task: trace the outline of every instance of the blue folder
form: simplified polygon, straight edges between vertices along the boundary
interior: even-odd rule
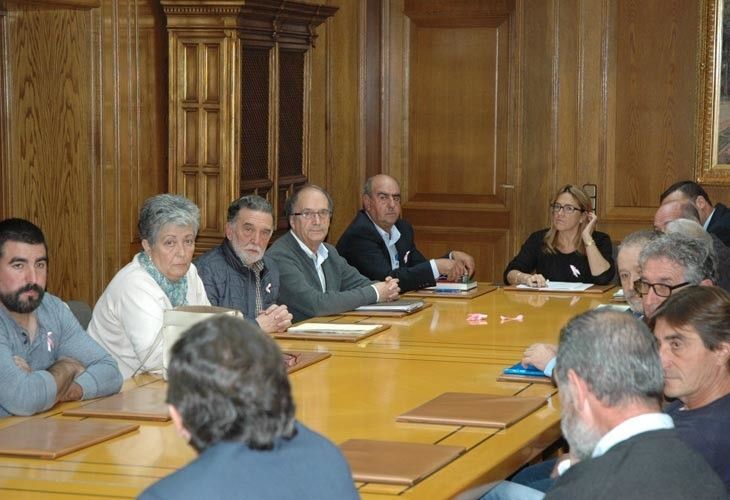
[[[514,365],[510,367],[504,369],[503,373],[506,375],[515,375],[537,377],[547,378],[545,374],[539,369],[532,365],[528,365],[528,367],[525,367],[519,362]]]

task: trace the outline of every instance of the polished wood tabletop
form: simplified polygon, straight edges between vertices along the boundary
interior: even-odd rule
[[[327,341],[279,340],[283,350],[330,352],[333,356],[290,375],[299,420],[338,444],[353,438],[463,446],[468,452],[413,487],[357,483],[362,498],[448,498],[482,483],[506,477],[559,439],[559,404],[555,388],[549,385],[496,381],[503,368],[519,360],[525,347],[535,342],[556,342],[560,329],[571,316],[610,301],[611,291],[601,295],[545,294],[541,292],[510,292],[500,289],[470,300],[427,298],[434,306],[402,318],[337,316],[315,319],[319,322],[358,322],[390,324],[391,328],[356,343]],[[193,460],[195,452],[177,435],[171,422],[139,421],[139,430],[52,460],[0,456],[0,498],[134,498],[147,486]],[[505,430],[472,427],[396,422],[397,416],[445,392],[476,392],[503,395],[547,397],[548,404]],[[35,417],[11,417],[0,420],[0,428],[31,418],[73,418],[61,415],[63,410],[80,403],[65,403]],[[164,386],[164,381],[148,374],[126,381],[123,391],[139,386]],[[467,315],[474,313],[487,314],[486,319],[475,324],[467,322]]]

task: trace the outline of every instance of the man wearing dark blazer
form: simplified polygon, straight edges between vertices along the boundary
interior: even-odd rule
[[[437,278],[441,275],[445,276],[450,280],[455,280],[463,276],[472,276],[474,271],[474,259],[469,255],[460,251],[452,251],[443,257],[429,260],[415,247],[413,226],[401,218],[401,200],[400,187],[395,179],[387,175],[379,174],[368,179],[364,186],[362,199],[364,209],[359,212],[340,238],[336,246],[339,253],[362,274],[373,280],[383,280],[387,276],[398,278],[401,290],[405,292],[434,285]]]
[[[316,185],[306,185],[287,200],[285,211],[288,217],[291,230],[276,241],[266,253],[276,264],[280,273],[279,301],[286,304],[295,322],[318,316],[342,313],[364,305],[397,299],[400,291],[398,280],[389,277],[381,281],[372,281],[361,274],[339,255],[335,247],[324,242],[328,232],[333,207],[331,199],[326,191]]]
[[[219,315],[194,324],[173,346],[168,370],[167,401],[176,431],[199,453],[193,461],[146,489],[140,496],[140,500],[162,500],[237,499],[278,500],[284,498],[320,500],[358,500],[347,461],[336,445],[296,420],[294,402],[281,351],[274,341],[253,322],[225,315]]]
[[[692,181],[680,181],[667,188],[660,196],[660,203],[663,204],[675,201],[689,201],[694,204],[698,211],[700,216],[700,222],[706,231],[717,236],[726,246],[730,246],[730,209],[720,202],[713,206],[707,193],[700,185]]]

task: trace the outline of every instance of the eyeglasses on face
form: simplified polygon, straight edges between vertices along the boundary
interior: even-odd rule
[[[562,210],[566,215],[571,215],[575,212],[585,212],[585,210],[579,208],[571,205],[562,205],[558,203],[554,203],[550,205],[551,211],[556,214]]]
[[[318,217],[320,220],[324,220],[330,218],[332,211],[325,209],[317,211],[305,210],[301,212],[297,212],[290,214],[296,216],[300,216],[306,220],[313,220]]]
[[[640,279],[633,282],[634,291],[639,295],[642,296],[648,293],[651,288],[657,296],[665,298],[670,296],[674,290],[685,286],[689,285],[689,282],[685,282],[675,285],[670,285],[659,283],[649,283]]]

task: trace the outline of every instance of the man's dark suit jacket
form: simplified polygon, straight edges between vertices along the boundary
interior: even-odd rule
[[[425,258],[415,246],[413,228],[410,223],[402,219],[398,220],[395,225],[401,235],[396,245],[397,252],[400,265],[399,269],[391,269],[390,255],[380,234],[364,210],[360,210],[356,216],[340,238],[336,246],[339,253],[354,267],[358,269],[361,274],[373,280],[383,281],[387,275],[399,279],[400,291],[405,292],[435,285],[432,268],[429,260]]]
[[[574,465],[560,477],[546,495],[545,500],[564,499],[611,499],[634,500],[659,499],[664,500],[705,499],[727,499],[727,491],[724,484],[703,458],[680,440],[674,428],[644,432],[617,444],[600,457],[587,459]]]
[[[715,211],[707,228],[708,232],[716,235],[726,246],[730,246],[730,209],[720,202],[715,205]]]

